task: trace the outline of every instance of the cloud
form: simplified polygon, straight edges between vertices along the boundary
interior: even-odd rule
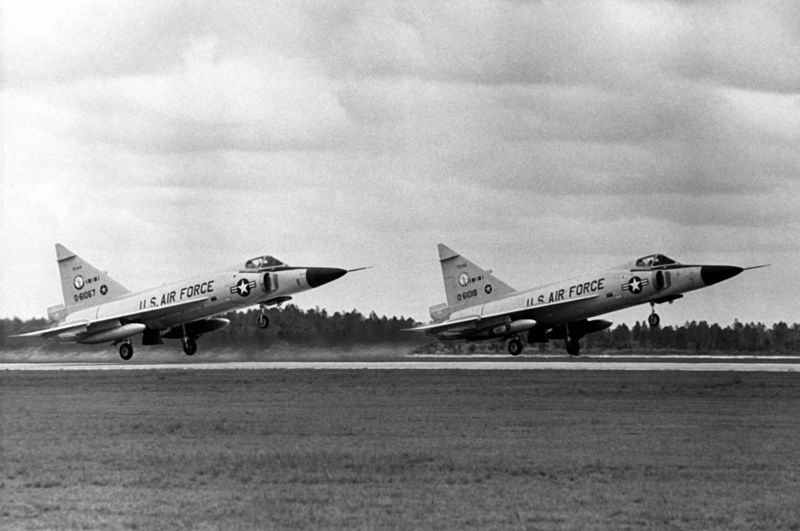
[[[526,286],[525,271],[532,267],[555,280],[568,263],[579,272],[655,251],[720,259],[771,253],[800,264],[795,235],[800,229],[800,115],[798,7],[792,2],[608,2],[312,2],[74,3],[3,3],[3,251],[22,241],[49,254],[54,240],[99,250],[98,262],[122,262],[135,286],[196,272],[198,263],[224,265],[228,257],[270,251],[289,261],[374,263],[388,268],[364,290],[333,291],[332,303],[408,313],[434,302],[428,294],[440,288],[434,243],[445,240],[469,255],[480,249],[487,265],[506,263],[514,285]],[[16,278],[41,257],[24,250],[5,278]],[[373,297],[375,290],[386,290],[386,302]]]
[[[171,33],[164,33],[161,21],[170,8],[159,2],[118,2],[110,3],[93,0],[79,0],[67,3],[41,0],[26,2],[4,1],[2,5],[3,15],[3,85],[8,86],[31,86],[75,80],[87,76],[115,76],[160,69],[176,60]]]
[[[679,59],[673,66],[676,72],[688,78],[755,91],[767,91],[785,93],[797,93],[800,89],[800,71],[795,67],[800,61],[800,5],[794,2],[769,2],[762,4],[741,1],[689,4],[685,6],[686,30],[683,34],[684,47]]]
[[[82,80],[67,87],[72,102],[84,111],[84,121],[75,126],[92,140],[147,150],[172,151],[200,151],[220,149],[251,150],[267,150],[297,148],[319,149],[336,142],[337,133],[348,127],[349,121],[329,83],[314,72],[312,67],[302,61],[269,55],[253,60],[246,58],[217,58],[215,40],[193,41],[184,52],[183,63],[178,67],[160,74]]]

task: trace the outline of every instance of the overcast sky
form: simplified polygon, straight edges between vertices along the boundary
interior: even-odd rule
[[[445,300],[435,244],[443,241],[519,290],[622,263],[656,251],[682,262],[774,266],[746,273],[660,309],[664,325],[702,319],[718,322],[800,322],[800,2],[496,1],[492,2],[245,2],[225,1],[46,2],[2,1],[2,197],[0,205],[0,317],[43,317],[47,306],[62,302],[53,243],[61,242],[135,291],[269,253],[293,265],[376,266],[296,297],[299,306],[408,316],[428,321],[428,307]],[[648,306],[609,315],[616,322],[646,319]]]

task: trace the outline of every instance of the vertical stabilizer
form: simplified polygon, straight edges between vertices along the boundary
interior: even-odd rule
[[[447,299],[447,305],[451,308],[460,306],[464,307],[482,304],[495,299],[501,298],[515,292],[513,288],[491,274],[491,272],[483,269],[446,246],[440,243],[438,249]]]
[[[62,245],[57,243],[55,247],[59,266],[64,303],[67,311],[73,311],[82,307],[89,307],[113,300],[130,293],[128,289],[113,279],[104,272],[99,270]]]

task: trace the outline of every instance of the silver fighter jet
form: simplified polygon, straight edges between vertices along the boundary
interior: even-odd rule
[[[163,338],[181,339],[185,354],[192,355],[198,350],[196,340],[203,334],[226,328],[230,321],[217,315],[255,305],[262,307],[257,326],[267,328],[269,324],[265,308],[291,300],[293,294],[321,286],[345,275],[349,270],[326,267],[292,267],[269,255],[256,257],[224,270],[202,275],[148,290],[134,293],[62,245],[56,243],[56,254],[61,277],[64,304],[49,308],[48,317],[53,324],[50,328],[22,334],[16,337],[50,337],[60,341],[92,344],[109,342],[120,345],[119,354],[124,361],[133,357],[132,337],[142,334],[142,345],[161,344]]]
[[[551,339],[564,339],[567,353],[578,356],[580,349],[580,339],[586,334],[602,330],[612,325],[611,321],[589,318],[646,302],[651,305],[650,326],[658,326],[660,320],[654,305],[678,300],[686,292],[710,286],[739,274],[743,271],[765,266],[745,268],[726,265],[684,265],[660,254],[649,255],[615,268],[519,292],[442,243],[438,248],[447,302],[430,308],[432,323],[408,329],[425,332],[442,340],[482,340],[505,339],[510,355],[519,355],[523,348],[521,337],[526,332],[528,343],[545,342]]]

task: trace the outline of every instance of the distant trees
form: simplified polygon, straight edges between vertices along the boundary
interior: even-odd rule
[[[0,350],[10,347],[12,347],[25,341],[26,340],[10,338],[10,336],[34,330],[46,328],[48,325],[47,319],[33,319],[25,321],[17,318],[11,319],[0,319]]]
[[[409,318],[379,316],[373,311],[366,317],[356,310],[330,314],[324,309],[316,308],[304,311],[294,305],[287,305],[282,308],[274,308],[266,311],[271,324],[265,331],[257,327],[258,309],[242,312],[231,312],[222,316],[231,321],[231,325],[220,331],[203,336],[203,344],[211,346],[227,346],[231,345],[263,347],[279,343],[286,343],[311,346],[342,347],[394,343],[417,343],[424,341],[426,337],[401,331],[414,325],[414,320]],[[8,336],[48,327],[45,319],[24,320],[14,319],[0,319],[0,349],[18,348],[36,344],[53,344],[40,339],[12,338]]]
[[[652,328],[643,322],[636,322],[630,331],[624,323],[615,328],[587,336],[585,340],[588,348],[649,351],[658,350],[670,350],[696,352],[717,352],[796,353],[800,348],[800,324],[789,325],[784,322],[777,323],[768,329],[764,323],[753,323],[743,324],[736,319],[733,324],[724,328],[715,323],[710,325],[704,321],[692,321],[676,327],[668,326]]]
[[[373,311],[367,317],[356,310],[330,313],[324,309],[318,308],[303,310],[292,304],[267,311],[270,327],[263,331],[256,326],[258,310],[229,313],[223,316],[231,321],[231,325],[221,331],[203,336],[203,343],[210,346],[230,346],[263,348],[278,344],[344,348],[362,345],[403,344],[416,347],[417,352],[505,352],[501,342],[465,343],[440,343],[430,337],[401,331],[414,325],[411,318],[379,316]],[[584,351],[636,351],[640,352],[675,351],[686,353],[710,352],[779,354],[800,352],[800,324],[777,323],[769,328],[762,323],[742,323],[737,320],[729,326],[693,321],[680,326],[649,327],[645,322],[637,322],[631,327],[623,323],[603,331],[586,336],[583,340]],[[0,319],[0,349],[11,349],[43,344],[41,340],[11,338],[8,336],[47,327],[45,319],[20,320],[15,319]],[[548,343],[532,346],[542,352],[562,350],[562,341]],[[54,343],[44,342],[45,348],[55,348]]]
[[[409,333],[400,331],[414,325],[413,319],[382,316],[372,312],[366,317],[355,309],[349,312],[337,312],[330,314],[324,309],[316,308],[304,311],[294,305],[288,305],[282,308],[274,308],[266,311],[271,325],[265,330],[259,329],[256,324],[259,311],[232,312],[223,316],[231,321],[231,325],[220,332],[204,336],[203,341],[212,344],[229,344],[234,341],[242,344],[259,345],[268,345],[276,343],[289,343],[303,345],[342,347],[371,344],[412,342],[418,339]]]

